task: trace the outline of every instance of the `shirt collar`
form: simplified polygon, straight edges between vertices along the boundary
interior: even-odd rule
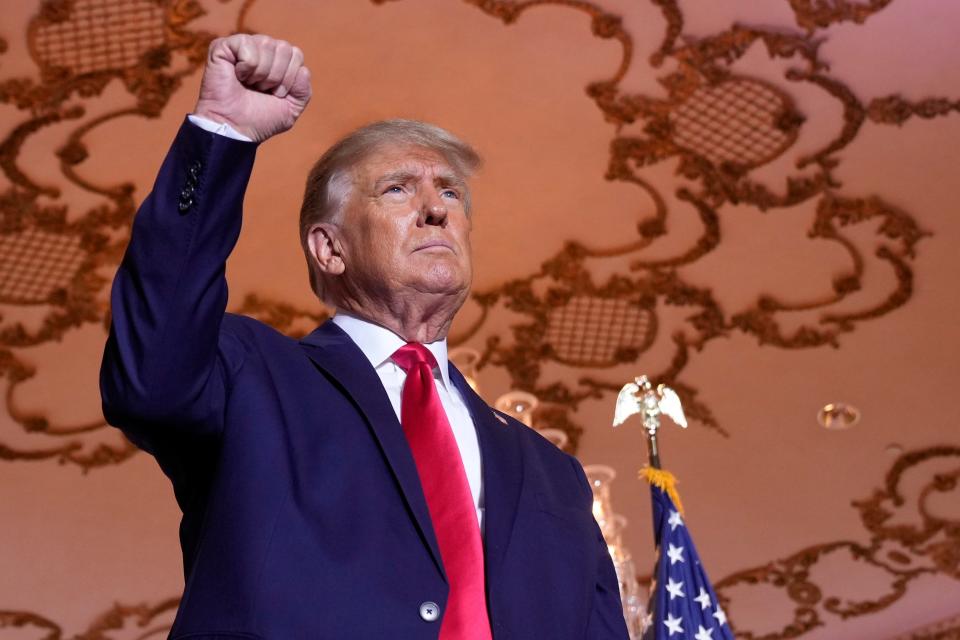
[[[361,350],[372,366],[376,369],[388,361],[396,350],[406,344],[405,340],[390,330],[384,327],[338,309],[331,321],[345,332]],[[447,389],[451,389],[447,353],[447,343],[445,338],[425,345],[432,354],[436,360],[443,383]]]

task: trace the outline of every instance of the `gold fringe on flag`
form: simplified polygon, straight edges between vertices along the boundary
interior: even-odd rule
[[[677,508],[681,515],[685,515],[683,506],[676,488],[677,481],[674,475],[668,471],[660,469],[656,469],[647,465],[642,468],[639,473],[639,477],[653,486],[657,487],[666,492],[674,504]]]

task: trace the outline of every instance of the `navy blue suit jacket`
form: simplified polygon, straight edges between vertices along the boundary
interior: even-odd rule
[[[112,297],[112,325],[101,372],[101,388],[106,418],[154,456],[172,483],[183,514],[180,530],[186,584],[171,638],[352,639],[436,639],[440,624],[420,619],[420,604],[429,600],[444,608],[448,590],[438,548],[410,450],[378,376],[352,340],[329,321],[301,341],[293,340],[250,318],[226,313],[225,262],[240,232],[243,197],[257,146],[220,137],[184,123],[161,169],[154,188],[136,216],[129,248],[115,279]],[[615,572],[591,511],[591,493],[579,463],[518,422],[495,414],[452,367],[450,376],[468,404],[479,438],[485,499],[485,554],[489,613],[495,639],[626,639]]]

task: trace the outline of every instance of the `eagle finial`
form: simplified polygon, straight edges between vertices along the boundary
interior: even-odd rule
[[[677,424],[685,429],[688,425],[678,395],[670,388],[660,383],[655,390],[646,375],[636,377],[634,382],[627,383],[618,394],[613,422],[614,427],[618,426],[623,423],[631,416],[642,412],[644,427],[653,434],[659,426],[659,418],[661,414],[667,415]]]

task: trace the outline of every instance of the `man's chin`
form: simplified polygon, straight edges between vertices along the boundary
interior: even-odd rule
[[[439,260],[423,265],[423,269],[415,270],[410,274],[416,282],[415,288],[424,292],[439,294],[454,294],[469,288],[470,278],[460,264],[455,261]]]
[[[410,287],[418,292],[430,295],[448,297],[452,299],[460,298],[462,302],[469,294],[470,282],[458,274],[435,273],[425,273]]]

